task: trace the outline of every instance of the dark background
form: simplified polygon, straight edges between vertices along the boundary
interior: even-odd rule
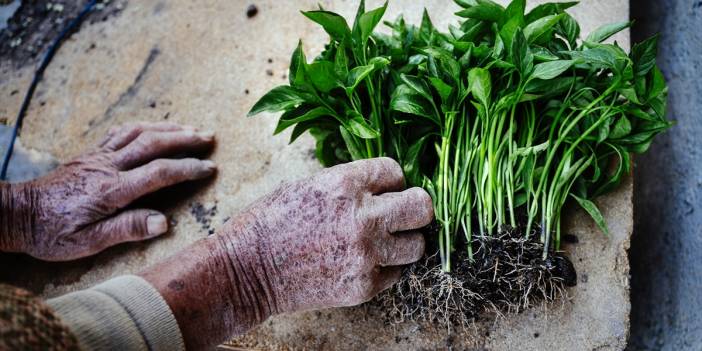
[[[702,350],[702,118],[702,0],[631,0],[631,18],[636,22],[631,32],[634,43],[661,32],[658,63],[669,83],[668,117],[677,121],[677,125],[657,138],[648,153],[636,159],[634,203],[635,223],[629,256],[631,263],[632,304],[630,350]]]

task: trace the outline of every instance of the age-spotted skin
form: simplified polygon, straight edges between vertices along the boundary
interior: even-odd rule
[[[96,150],[76,158],[37,180],[16,184],[0,183],[0,251],[11,252],[23,252],[46,261],[65,261],[89,256],[119,243],[146,239],[165,233],[168,228],[166,217],[157,211],[146,209],[121,210],[142,196],[168,186],[182,182],[211,176],[216,170],[214,163],[193,158],[179,159],[166,159],[162,157],[196,152],[214,146],[214,135],[210,133],[198,133],[194,128],[168,123],[138,123],[112,129],[105,139]]]
[[[416,230],[430,223],[433,218],[432,200],[424,190],[414,188],[403,191],[404,183],[401,167],[392,159],[383,158],[356,162],[330,168],[310,178],[287,184],[253,204],[225,224],[216,235],[202,240],[158,265],[141,274],[160,291],[174,312],[189,349],[203,349],[242,333],[274,314],[321,308],[357,305],[368,300],[397,281],[403,266],[422,258],[425,244],[422,235]]]

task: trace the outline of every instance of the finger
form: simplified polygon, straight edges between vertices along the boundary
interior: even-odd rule
[[[170,186],[183,182],[205,178],[211,176],[216,170],[216,166],[213,161],[190,158],[188,159],[159,159],[151,162],[145,165],[120,174],[121,183],[114,192],[111,198],[118,207],[123,207],[143,196],[161,189]]]
[[[426,191],[419,187],[415,187],[401,192],[387,193],[372,197],[371,204],[368,209],[370,216],[376,218],[385,224],[388,232],[392,233],[413,230],[421,228],[430,224],[434,217],[433,206],[431,198]]]
[[[89,250],[84,256],[91,255],[110,247],[121,243],[139,241],[149,239],[165,233],[168,229],[168,225],[167,218],[162,214],[156,211],[145,209],[137,209],[123,212],[105,220],[96,223],[84,229],[85,233],[79,233],[90,241]]]
[[[402,272],[402,267],[381,267],[378,272],[377,283],[373,292],[371,298],[377,295],[383,291],[391,287],[398,282],[401,276]]]
[[[158,158],[188,152],[195,152],[203,150],[212,146],[214,141],[214,133],[210,132],[197,132],[189,130],[165,132],[157,132],[147,131],[142,133],[134,140],[124,147],[114,153],[114,161],[116,165],[122,169],[129,169],[146,163]]]
[[[391,191],[401,191],[404,187],[404,175],[401,167],[395,160],[385,157],[362,160],[336,166],[329,169],[329,174],[337,176],[346,177],[351,180],[357,185],[369,191],[374,194],[379,194]]]
[[[194,128],[189,126],[184,126],[173,123],[165,122],[158,122],[154,123],[148,122],[138,122],[116,127],[112,127],[105,138],[100,144],[99,147],[109,151],[114,151],[123,147],[138,137],[142,133],[146,131],[163,132],[185,130],[194,130]]]
[[[423,234],[417,231],[390,234],[378,241],[378,246],[377,250],[380,258],[380,265],[384,267],[391,266],[397,266],[406,265],[417,261],[423,257],[425,249],[425,240]]]

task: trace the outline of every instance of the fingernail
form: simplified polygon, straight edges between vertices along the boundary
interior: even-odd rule
[[[203,163],[203,165],[207,168],[211,170],[215,170],[217,168],[216,163],[210,160],[204,160]]]
[[[203,160],[201,164],[202,166],[194,177],[197,179],[205,178],[210,176],[216,171],[217,167],[215,163],[209,160]]]
[[[165,216],[161,214],[156,214],[147,216],[147,231],[150,236],[154,236],[162,234],[166,232],[168,228],[167,220]]]
[[[204,131],[198,133],[201,138],[209,140],[214,138],[215,133],[213,132],[215,131]]]

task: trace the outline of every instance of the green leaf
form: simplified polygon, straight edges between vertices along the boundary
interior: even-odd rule
[[[564,52],[580,63],[586,63],[613,69],[617,66],[617,60],[628,59],[625,54],[623,57],[615,50],[603,45],[603,46],[593,48],[581,51],[572,51]]]
[[[536,155],[543,152],[547,150],[550,144],[550,141],[549,141],[544,142],[544,143],[528,147],[525,147],[519,148],[515,151],[515,155],[521,156]]]
[[[407,150],[403,158],[403,169],[409,186],[421,186],[423,176],[420,169],[420,161],[429,135],[425,135],[413,143]]]
[[[488,107],[490,105],[491,97],[491,80],[490,73],[488,70],[481,68],[474,68],[469,71],[468,77],[470,89],[475,98],[485,107]]]
[[[354,111],[348,111],[347,118],[344,124],[344,126],[348,131],[354,135],[363,139],[373,139],[379,137],[380,135],[379,131],[370,126],[365,118],[361,115]]]
[[[502,26],[500,30],[499,35],[507,48],[511,47],[514,36],[517,30],[521,30],[524,26],[523,22],[523,18],[514,17],[510,19]]]
[[[430,76],[444,78],[445,81],[453,81],[457,84],[460,80],[461,66],[459,62],[454,58],[453,54],[444,49],[435,47],[430,47],[420,50],[424,53],[429,56],[430,72]],[[437,60],[439,67],[431,67],[432,63],[436,63]]]
[[[519,72],[524,79],[529,75],[534,67],[533,62],[533,54],[532,54],[527,41],[521,29],[517,29],[513,37],[512,44],[510,50],[510,59]]]
[[[390,62],[389,60],[383,57],[375,57],[369,61],[369,65],[354,67],[349,73],[347,77],[346,87],[348,91],[353,92],[358,85],[362,81],[372,73],[387,66]]]
[[[417,93],[413,89],[404,84],[397,87],[394,91],[389,106],[391,110],[411,114],[428,118],[433,121],[440,126],[438,118],[434,113],[424,97]]]
[[[365,0],[360,0],[359,3],[356,14],[354,18],[354,22],[352,32],[353,37],[356,38],[360,38],[361,34],[360,33],[360,18],[365,12]]]
[[[530,44],[540,39],[541,36],[548,32],[563,18],[563,14],[558,15],[552,15],[544,17],[533,22],[528,25],[524,30],[524,34]]]
[[[298,106],[306,100],[295,89],[289,86],[278,86],[267,93],[256,102],[247,115],[252,116],[265,111],[270,112],[276,112],[285,111]]]
[[[305,68],[306,60],[303,49],[302,41],[300,40],[297,47],[293,53],[291,58],[291,62],[288,76],[290,85],[293,86],[298,87],[303,85],[305,81]]]
[[[551,61],[542,63],[535,65],[533,73],[531,77],[537,79],[550,80],[559,76],[574,65],[575,61],[571,60],[559,60],[555,61]]]
[[[289,111],[283,114],[279,120],[275,130],[274,135],[278,134],[293,125],[303,122],[317,119],[324,116],[333,116],[333,112],[324,107],[319,107],[311,109],[305,107],[301,107],[294,110]]]
[[[527,14],[525,19],[527,23],[531,23],[546,16],[551,15],[556,15],[564,12],[565,10],[578,4],[576,0],[575,2],[551,3],[542,4],[537,6],[533,9]]]
[[[457,16],[467,18],[471,18],[485,21],[498,22],[502,17],[505,10],[502,6],[492,1],[488,0],[477,0],[477,4],[464,9],[456,13]]]
[[[590,216],[603,233],[607,236],[610,236],[610,234],[604,217],[596,205],[592,201],[579,197],[575,195],[571,194],[571,195],[578,203]]]
[[[516,24],[520,26],[524,26],[526,4],[526,0],[512,0],[505,10],[504,14],[503,23],[508,23],[506,22],[512,21]]]
[[[562,29],[563,33],[569,44],[574,49],[577,45],[577,39],[579,38],[581,29],[577,21],[570,15],[566,13],[559,24]]]
[[[598,28],[589,34],[586,40],[587,42],[600,43],[606,40],[621,31],[631,26],[632,22],[626,21],[628,22],[622,22],[605,25]]]
[[[533,54],[536,61],[552,61],[559,60],[560,58],[547,49],[543,47],[534,45],[530,48]]]
[[[351,32],[345,19],[341,16],[335,13],[321,10],[313,11],[302,12],[304,16],[321,25],[330,36],[330,37],[339,42],[344,41],[350,36]]]
[[[453,87],[447,84],[442,80],[438,78],[432,77],[428,77],[430,82],[439,95],[443,104],[447,103],[450,97],[453,92]]]
[[[629,120],[626,116],[622,116],[616,123],[609,133],[609,139],[617,139],[625,137],[631,133],[632,128],[631,124]]]
[[[477,4],[476,0],[453,0],[457,5],[463,8],[466,8],[477,5]]]
[[[353,160],[357,160],[364,159],[364,153],[360,150],[362,150],[361,146],[356,141],[354,136],[343,126],[339,126],[340,133]]]
[[[340,77],[346,77],[348,74],[348,69],[349,63],[348,56],[346,50],[346,45],[343,41],[337,48],[335,59],[335,70],[336,74]]]
[[[335,124],[328,122],[330,121],[316,120],[309,120],[296,124],[292,131],[289,143],[292,143],[300,137],[305,132],[314,128],[325,129],[335,128]]]
[[[665,78],[662,73],[658,67],[654,67],[652,73],[651,85],[648,94],[648,100],[652,99],[666,93],[667,89]]]
[[[341,84],[335,70],[335,64],[329,61],[317,61],[307,66],[307,71],[309,78],[316,89],[321,92],[326,93],[330,92],[333,88],[341,86]]]
[[[656,65],[656,59],[658,48],[658,35],[654,36],[633,46],[631,54],[631,59],[634,65],[633,67],[635,76],[639,77],[647,75]]]
[[[627,88],[623,88],[618,90],[623,96],[633,103],[637,104],[641,104],[641,103],[634,88],[633,87],[629,87]]]
[[[426,7],[423,12],[422,20],[420,26],[419,31],[423,38],[428,41],[432,36],[435,30],[435,28],[431,20],[427,10],[426,11]]]
[[[424,80],[418,77],[401,74],[401,80],[409,87],[417,93],[429,101],[432,101],[432,96],[428,86]]]
[[[333,166],[338,163],[336,157],[334,143],[335,145],[335,136],[333,132],[329,130],[322,130],[315,128],[313,128],[309,131],[316,140],[315,156],[320,162],[324,167],[329,167]]]
[[[365,43],[371,35],[374,29],[381,20],[387,8],[388,2],[386,1],[383,6],[373,10],[365,13],[360,16],[359,21],[359,26],[361,37],[361,43]]]
[[[550,80],[541,80],[537,79],[533,80],[530,80],[526,87],[526,92],[531,93],[539,94],[543,94],[547,96],[551,96],[555,95],[560,94],[567,91],[577,82],[578,78],[572,77],[560,77]]]

